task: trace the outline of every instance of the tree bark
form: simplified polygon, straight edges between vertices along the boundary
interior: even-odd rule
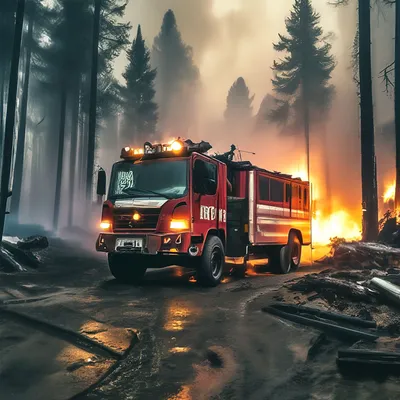
[[[18,133],[16,151],[15,167],[14,171],[13,192],[11,206],[11,215],[16,222],[18,222],[20,207],[24,167],[25,145],[27,112],[29,88],[32,45],[33,17],[30,16],[28,24],[26,55],[24,75],[24,80],[21,104],[21,112]]]
[[[325,176],[326,195],[326,199],[325,212],[330,216],[332,212],[332,196],[331,181],[331,177],[329,165],[329,154],[327,140],[327,133],[326,124],[322,123],[320,127],[321,128],[322,140],[323,165]]]
[[[61,88],[60,111],[59,133],[58,154],[57,166],[56,179],[56,184],[54,205],[53,224],[53,229],[55,233],[58,228],[60,211],[61,191],[62,179],[63,161],[64,147],[65,131],[66,109],[67,96],[65,87]]]
[[[358,5],[359,29],[359,64],[360,86],[361,135],[361,163],[362,185],[363,228],[362,237],[364,241],[376,241],[378,234],[378,211],[376,173],[375,156],[374,131],[373,103],[372,90],[371,53],[370,0],[359,0]]]
[[[395,59],[394,68],[395,86],[394,90],[395,114],[395,123],[396,157],[396,179],[395,202],[395,208],[396,212],[400,212],[400,0],[396,0],[395,7]]]
[[[5,92],[5,74],[4,67],[3,69],[2,67],[0,81],[1,79],[0,86],[0,136],[0,147],[2,147],[3,138],[4,130],[4,100]]]
[[[10,194],[9,189],[10,173],[11,169],[13,140],[15,120],[16,102],[17,97],[19,64],[23,26],[23,22],[25,5],[25,0],[18,0],[16,13],[15,28],[10,73],[7,108],[6,122],[3,146],[3,151],[1,175],[0,194],[0,246],[3,238],[7,200]]]
[[[100,22],[101,0],[95,0],[94,24],[93,29],[92,58],[91,75],[90,98],[89,120],[88,139],[87,167],[86,182],[86,191],[87,203],[91,211],[92,197],[93,171],[94,169],[95,144],[96,126],[97,88],[98,60],[98,48],[99,40]]]
[[[75,185],[77,154],[78,127],[79,113],[79,97],[80,93],[79,88],[79,76],[77,80],[76,88],[73,92],[72,99],[73,102],[72,107],[71,135],[71,141],[69,173],[69,192],[68,215],[68,227],[71,227],[73,225],[73,221]]]

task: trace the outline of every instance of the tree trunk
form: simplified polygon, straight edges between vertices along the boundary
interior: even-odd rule
[[[77,155],[78,126],[79,112],[79,97],[80,93],[79,88],[79,79],[76,84],[76,88],[73,92],[72,101],[73,101],[72,108],[71,135],[70,165],[69,172],[69,192],[68,215],[68,227],[71,227],[73,224],[73,218],[75,186],[76,167]]]
[[[400,0],[396,0],[395,7],[395,61],[394,66],[395,86],[394,90],[395,104],[395,127],[396,149],[396,180],[395,203],[395,208],[396,212],[400,212]]]
[[[309,182],[310,180],[310,126],[310,113],[309,104],[307,96],[307,89],[305,89],[303,84],[303,90],[302,88],[303,96],[303,120],[304,124],[305,144],[306,161],[307,173],[307,178]]]
[[[12,159],[12,153],[14,130],[16,105],[18,84],[19,58],[20,59],[21,42],[23,27],[23,21],[25,5],[25,0],[18,0],[17,7],[15,25],[15,29],[12,54],[8,92],[8,96],[6,122],[3,146],[3,151],[1,175],[0,196],[0,245],[1,245],[3,237],[7,200],[10,194],[9,189],[10,174]]]
[[[18,133],[16,151],[15,167],[14,171],[13,192],[11,206],[11,214],[16,223],[18,222],[20,207],[24,167],[25,145],[26,129],[27,113],[28,99],[30,75],[31,56],[32,46],[33,18],[31,15],[29,21],[27,37],[26,57],[25,66],[23,90],[21,104],[21,112]]]
[[[95,146],[96,124],[97,90],[98,59],[98,50],[99,38],[100,22],[101,0],[95,0],[94,24],[93,29],[92,58],[91,75],[90,98],[89,123],[88,138],[87,168],[86,181],[86,191],[87,203],[91,211],[92,195],[93,174],[94,166]]]
[[[0,85],[0,147],[2,147],[3,138],[4,132],[4,107],[5,85],[5,72],[4,68],[1,69],[1,73],[0,80],[1,80]]]
[[[332,212],[332,198],[331,181],[331,177],[329,165],[329,154],[327,140],[327,132],[326,125],[327,124],[323,123],[320,128],[321,128],[322,148],[323,162],[323,166],[325,178],[326,195],[326,199],[325,212],[330,216]]]
[[[80,123],[79,146],[79,165],[80,163],[79,172],[79,178],[80,192],[85,194],[81,196],[82,200],[86,200],[86,184],[85,180],[86,174],[86,163],[87,157],[86,159],[87,149],[87,116],[82,106],[81,112],[82,114]]]
[[[358,4],[359,24],[359,58],[360,92],[361,130],[361,157],[362,191],[363,223],[362,237],[364,241],[376,241],[378,234],[378,208],[375,158],[374,131],[373,103],[372,90],[371,55],[370,0],[359,0]]]
[[[63,163],[64,145],[65,131],[66,109],[66,104],[67,96],[65,86],[61,89],[60,112],[59,134],[58,153],[57,167],[56,178],[56,184],[54,205],[53,224],[53,229],[55,233],[58,229],[60,209],[61,193],[62,177]]]

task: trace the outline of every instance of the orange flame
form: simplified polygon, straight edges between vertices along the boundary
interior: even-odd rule
[[[390,201],[394,201],[395,197],[395,183],[394,181],[391,185],[387,186],[385,191],[383,197],[384,202],[387,203]]]
[[[357,221],[359,219],[353,217],[349,212],[342,208],[333,212],[328,215],[324,214],[320,209],[314,208],[313,210],[312,229],[312,240],[315,245],[326,245],[330,243],[330,239],[336,237],[343,238],[347,240],[361,240],[361,223]],[[314,207],[319,197],[320,190],[317,184],[311,180],[312,186],[312,203]],[[294,177],[300,177],[302,180],[307,181],[307,172],[298,167],[295,172],[291,174]],[[322,205],[320,201],[318,205]]]
[[[359,240],[361,237],[361,231],[360,224],[353,219],[349,213],[344,210],[338,210],[329,215],[324,216],[318,209],[314,213],[314,217],[312,221],[312,238],[314,244],[323,245],[329,244],[331,238],[337,237],[346,239],[347,240]]]

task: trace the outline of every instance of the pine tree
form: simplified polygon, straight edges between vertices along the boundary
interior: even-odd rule
[[[303,126],[306,140],[307,166],[309,171],[309,141],[310,121],[322,121],[330,105],[333,92],[333,88],[329,83],[335,64],[334,59],[330,53],[331,45],[324,40],[323,31],[319,24],[320,20],[320,15],[313,10],[310,0],[295,0],[293,9],[286,21],[287,36],[279,35],[279,42],[273,46],[276,51],[286,53],[285,58],[273,62],[274,77],[272,81],[274,89],[278,95],[277,106],[270,114],[270,119],[276,122],[288,124],[289,120],[295,127]]]
[[[267,129],[268,129],[268,117],[275,106],[275,98],[270,94],[268,94],[264,96],[263,100],[262,100],[258,111],[255,117],[255,130],[258,131],[263,131]]]
[[[133,41],[132,46],[127,52],[128,58],[128,65],[123,76],[126,81],[124,112],[124,134],[125,138],[129,143],[134,138],[141,143],[143,139],[154,133],[155,133],[157,121],[157,106],[153,99],[155,95],[154,85],[154,81],[156,77],[156,70],[150,68],[150,53],[145,44],[141,31],[141,28],[139,24],[136,37]]]
[[[5,113],[8,84],[10,64],[14,31],[14,22],[16,7],[16,0],[2,0],[0,3],[0,57],[0,145],[2,145],[2,141],[5,122]]]
[[[185,135],[190,128],[192,128],[195,120],[195,101],[197,88],[199,77],[199,72],[192,59],[192,49],[183,42],[181,35],[178,29],[175,16],[172,10],[168,10],[164,16],[160,33],[154,40],[152,52],[152,64],[157,69],[156,88],[156,98],[159,109],[159,124],[162,130],[169,130],[177,134]]]
[[[227,98],[227,107],[224,114],[226,120],[234,122],[242,120],[249,120],[252,116],[252,103],[255,95],[250,96],[250,92],[243,78],[239,77],[233,84],[229,90]]]

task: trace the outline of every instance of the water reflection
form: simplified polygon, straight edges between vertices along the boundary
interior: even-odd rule
[[[193,313],[198,313],[199,309],[197,308],[191,303],[187,301],[184,302],[170,301],[167,307],[165,318],[164,328],[166,331],[175,332],[181,331],[185,329],[192,319]]]
[[[170,349],[169,352],[174,354],[179,353],[186,353],[190,351],[192,349],[189,347],[174,347]]]

